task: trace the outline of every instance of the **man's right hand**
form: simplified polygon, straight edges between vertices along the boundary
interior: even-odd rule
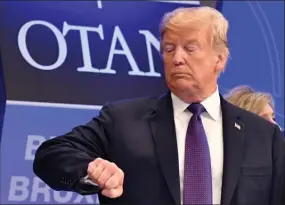
[[[101,194],[109,198],[116,198],[121,196],[123,192],[123,187],[124,175],[123,171],[119,168],[118,169],[117,165],[106,160],[99,158],[98,158],[93,161],[89,163],[87,173],[91,180],[95,183],[99,185],[102,190]]]

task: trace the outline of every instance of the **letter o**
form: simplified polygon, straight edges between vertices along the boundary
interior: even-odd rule
[[[67,46],[64,37],[60,31],[52,24],[48,22],[39,20],[34,20],[36,21],[32,21],[28,22],[22,26],[18,34],[18,45],[21,53],[24,59],[32,66],[41,70],[52,70],[57,68],[62,65],[62,64],[65,60],[67,55]],[[51,65],[42,65],[36,62],[31,56],[27,48],[26,41],[26,36],[28,31],[31,27],[36,25],[41,25],[46,27],[50,29],[54,34],[57,40],[58,46],[58,50],[59,54],[57,59],[56,62]]]

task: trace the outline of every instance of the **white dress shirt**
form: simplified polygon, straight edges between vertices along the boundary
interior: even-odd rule
[[[220,102],[220,98],[218,88],[216,92],[200,103],[205,107],[207,112],[202,113],[201,116],[202,121],[206,134],[209,146],[210,152],[211,163],[212,183],[212,188],[213,204],[220,204],[221,198],[222,179],[223,173],[223,135],[222,114]],[[181,199],[181,203],[183,203],[184,171],[185,147],[186,134],[188,125],[191,117],[192,113],[187,110],[188,104],[184,102],[172,93],[171,94],[174,112],[174,118],[177,141],[179,162],[180,187]]]

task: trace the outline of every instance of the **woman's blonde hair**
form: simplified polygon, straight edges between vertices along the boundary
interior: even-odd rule
[[[272,96],[268,93],[262,92],[257,92],[249,86],[243,85],[242,86],[238,86],[229,91],[230,92],[225,95],[225,99],[229,102],[239,107],[254,113],[258,114],[262,113],[266,105],[270,105],[274,110],[274,104]]]

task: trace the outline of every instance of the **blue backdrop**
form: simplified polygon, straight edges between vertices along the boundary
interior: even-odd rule
[[[0,22],[0,45],[6,84],[7,102],[1,147],[1,204],[14,203],[30,204],[49,203],[97,203],[96,196],[83,197],[74,193],[53,191],[33,174],[32,167],[35,150],[45,140],[69,131],[73,127],[87,122],[96,115],[103,104],[108,101],[127,98],[159,94],[166,91],[163,75],[163,69],[159,53],[158,25],[164,13],[180,6],[200,6],[200,1],[186,1],[178,3],[131,1],[122,2],[102,1],[22,2],[0,2],[0,11],[2,15]],[[270,92],[274,97],[276,104],[277,121],[282,128],[284,124],[284,19],[284,2],[278,1],[242,1],[238,2],[228,1],[222,3],[214,1],[208,4],[223,10],[222,11],[230,23],[229,44],[231,56],[226,70],[219,80],[219,88],[222,93],[237,85],[246,84],[258,90]],[[4,101],[4,93],[1,89],[0,101]],[[0,89],[3,88],[1,76],[0,72]]]
[[[5,89],[4,76],[2,64],[1,55],[1,48],[0,51],[0,144],[1,142],[2,130],[4,117],[5,111],[6,105],[5,107],[6,101],[6,94]]]

